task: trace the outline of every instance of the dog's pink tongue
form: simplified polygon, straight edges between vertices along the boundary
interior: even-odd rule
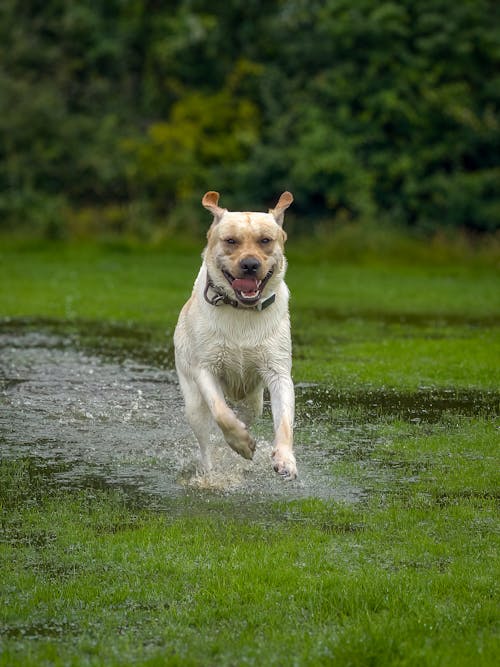
[[[258,282],[256,278],[243,278],[239,279],[235,279],[232,283],[233,290],[234,289],[245,293],[250,292],[254,292],[258,290]]]

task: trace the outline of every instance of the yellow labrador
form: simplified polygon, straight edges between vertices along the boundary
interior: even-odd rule
[[[190,298],[181,311],[174,335],[176,366],[185,402],[187,418],[199,443],[204,468],[210,470],[209,436],[212,419],[217,424],[230,447],[246,459],[252,459],[256,444],[245,425],[262,412],[264,386],[269,389],[275,434],[273,454],[273,468],[278,474],[290,479],[298,477],[293,449],[294,391],[291,375],[291,343],[288,305],[289,293],[284,278],[287,264],[284,255],[286,234],[282,228],[285,211],[294,199],[289,191],[282,194],[275,208],[266,213],[254,212],[231,212],[218,206],[219,194],[210,190],[202,199],[203,206],[213,214],[214,218],[207,235],[208,241],[203,254],[203,261]],[[235,405],[239,416],[229,407],[226,399]]]

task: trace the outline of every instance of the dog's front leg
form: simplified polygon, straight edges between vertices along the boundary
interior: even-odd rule
[[[297,475],[296,461],[293,452],[293,436],[294,406],[295,402],[293,382],[289,374],[277,374],[267,380],[268,387],[270,394],[275,436],[273,453],[272,454],[274,471],[288,479],[295,479]]]
[[[255,442],[249,433],[244,423],[240,421],[227,404],[219,381],[206,369],[201,369],[197,376],[197,382],[199,390],[203,397],[215,421],[221,430],[227,443],[234,450],[243,457],[247,459],[252,459],[255,449]]]
[[[210,434],[210,426],[211,416],[205,401],[198,388],[196,382],[181,369],[180,362],[177,366],[177,371],[182,392],[184,397],[186,416],[199,444],[202,465],[205,472],[209,472],[212,466],[209,446]]]

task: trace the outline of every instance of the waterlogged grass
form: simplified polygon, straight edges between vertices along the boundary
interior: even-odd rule
[[[361,263],[313,261],[297,247],[292,248],[289,276],[295,339],[294,374],[298,384],[297,455],[307,460],[307,450],[320,449],[332,486],[346,482],[362,491],[359,500],[341,503],[313,497],[297,500],[247,499],[246,509],[235,514],[231,494],[214,493],[199,504],[165,498],[159,507],[126,490],[62,489],[52,469],[32,459],[0,461],[0,666],[127,665],[292,665],[477,667],[496,665],[499,652],[499,523],[500,453],[498,445],[498,320],[500,292],[494,265],[442,261],[408,264],[392,259],[388,265],[373,259]],[[0,311],[15,332],[18,318],[27,318],[33,328],[48,326],[66,333],[73,342],[108,354],[141,355],[167,366],[173,362],[167,348],[178,310],[189,293],[198,263],[198,251],[182,246],[152,250],[59,245],[25,246],[9,245],[0,250]]]
[[[156,513],[130,505],[122,495],[109,492],[64,493],[42,489],[36,472],[27,465],[1,465],[3,514],[1,630],[3,637],[0,665],[119,665],[130,664],[153,665],[317,665],[493,665],[499,646],[494,634],[497,628],[498,562],[495,558],[495,501],[489,486],[468,484],[468,494],[455,494],[455,485],[439,489],[422,480],[416,493],[376,493],[360,507],[311,500],[273,505],[260,521],[235,521],[222,501],[218,516],[170,518],[168,512]],[[435,440],[433,451],[443,455]]]
[[[373,385],[415,389],[420,386],[444,386],[497,387],[498,375],[493,359],[500,359],[500,293],[497,269],[492,259],[485,265],[468,257],[461,260],[424,263],[376,259],[353,263],[311,257],[308,251],[291,245],[288,281],[292,294],[291,306],[294,343],[294,376],[296,381],[321,381],[344,387]],[[48,244],[22,244],[4,241],[0,254],[0,314],[5,317],[41,317],[77,321],[111,321],[146,326],[154,341],[171,350],[173,329],[181,306],[189,296],[199,266],[201,246],[175,244],[155,249],[144,247]]]
[[[408,265],[398,262],[337,265],[334,261],[320,263],[314,266],[301,264],[299,258],[289,271],[295,339],[295,373],[302,380],[327,382],[348,388],[356,384],[416,389],[420,386],[443,386],[498,387],[498,365],[491,360],[500,358],[500,284],[495,268],[468,264]]]

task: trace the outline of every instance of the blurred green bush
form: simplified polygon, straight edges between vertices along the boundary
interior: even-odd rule
[[[103,233],[154,236],[161,229],[184,228],[194,232],[207,223],[198,201],[205,190],[216,189],[224,193],[224,206],[243,209],[270,206],[283,188],[295,192],[295,228],[300,230],[330,222],[371,221],[432,232],[443,229],[491,232],[499,228],[500,136],[498,110],[500,91],[499,5],[491,0],[407,0],[374,3],[370,0],[231,0],[175,0],[168,3],[139,0],[3,0],[0,11],[0,230],[22,230],[52,237],[96,235]]]

